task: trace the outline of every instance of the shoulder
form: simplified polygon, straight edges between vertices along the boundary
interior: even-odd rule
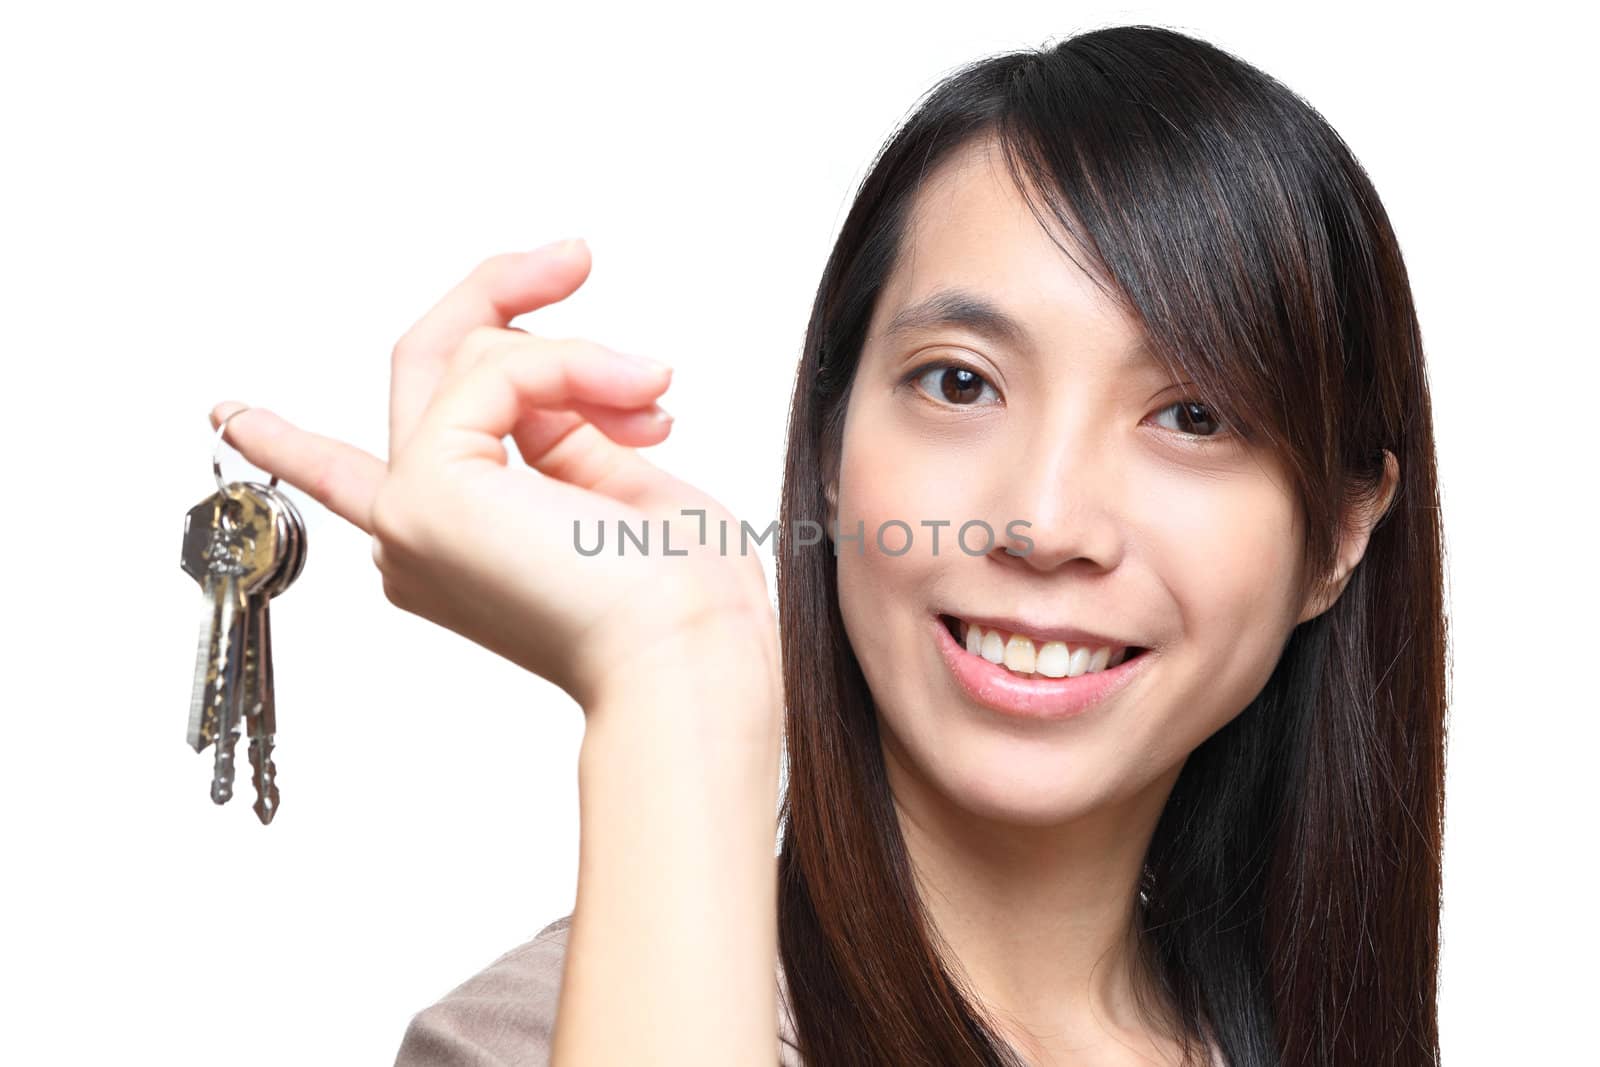
[[[512,1064],[545,1067],[550,1061],[552,1032],[558,1001],[570,914],[544,927],[529,941],[512,949],[412,1017],[403,1037],[394,1067],[448,1064],[463,1067],[507,1067]]]
[[[509,951],[410,1019],[394,1067],[449,1064],[453,1067],[547,1067],[572,916],[568,914],[544,927],[529,941]],[[787,988],[780,963],[776,972],[779,1001],[779,1067],[801,1067],[787,999]]]

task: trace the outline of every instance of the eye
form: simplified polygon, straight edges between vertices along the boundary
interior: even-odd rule
[[[1188,436],[1203,439],[1225,437],[1231,433],[1230,428],[1206,405],[1197,401],[1185,399],[1163,408],[1157,413],[1158,417],[1169,412],[1176,412],[1174,423],[1170,428]]]
[[[939,362],[925,365],[907,375],[906,382],[915,382],[922,391],[931,397],[954,406],[981,406],[974,402],[982,398],[985,389],[994,396],[995,401],[999,399],[997,391],[980,374],[963,364],[952,362]]]

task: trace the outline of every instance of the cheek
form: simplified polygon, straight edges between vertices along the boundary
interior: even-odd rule
[[[1209,482],[1190,479],[1163,494],[1163,512],[1147,515],[1140,527],[1148,532],[1151,564],[1176,609],[1175,630],[1168,635],[1179,657],[1191,670],[1193,696],[1207,707],[1212,730],[1241,710],[1266,685],[1297,612],[1292,593],[1298,574],[1298,532],[1291,500],[1277,484],[1267,481]]]
[[[846,529],[853,529],[857,519],[865,523],[869,548],[875,547],[874,534],[881,524],[897,520],[912,528],[912,556],[930,533],[920,522],[950,517],[946,512],[956,504],[964,468],[955,463],[956,450],[906,431],[893,407],[852,411],[843,438],[839,480],[839,519]],[[884,545],[896,552],[907,543],[904,529],[890,529],[883,532]]]
[[[869,600],[916,588],[928,574],[930,565],[939,562],[932,550],[935,530],[923,523],[953,520],[950,510],[959,495],[951,491],[953,472],[944,453],[907,440],[890,412],[868,412],[847,421],[840,462],[836,519],[840,535],[837,549],[841,594]],[[949,554],[955,522],[937,529],[940,558]]]
[[[848,420],[840,460],[836,520],[840,529],[835,561],[840,608],[849,641],[877,698],[885,704],[896,704],[908,677],[903,665],[916,655],[916,643],[923,638],[921,613],[940,568],[952,559],[954,531],[961,521],[950,509],[958,502],[950,487],[951,471],[941,452],[907,443],[890,412],[881,412]],[[952,520],[951,525],[938,528],[938,556],[933,553],[934,530],[923,521]]]

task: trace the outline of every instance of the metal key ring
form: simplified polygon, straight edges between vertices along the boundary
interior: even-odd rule
[[[220,468],[220,448],[223,441],[228,422],[237,415],[249,409],[247,404],[228,414],[218,425],[214,441],[212,465],[218,490],[226,496],[227,492],[227,487],[222,479]],[[280,479],[276,474],[272,474],[269,483],[269,487],[276,487]]]

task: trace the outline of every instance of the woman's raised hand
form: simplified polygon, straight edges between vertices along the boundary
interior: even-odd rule
[[[568,297],[589,275],[590,255],[582,241],[569,241],[532,252],[491,256],[445,296],[400,339],[392,353],[389,463],[347,443],[298,429],[269,411],[252,408],[228,422],[227,437],[248,460],[315,498],[372,537],[372,553],[391,603],[447,627],[561,686],[588,711],[615,693],[645,694],[638,681],[661,674],[688,679],[709,665],[741,692],[778,693],[777,636],[764,574],[755,555],[718,554],[717,523],[737,521],[705,494],[656,467],[634,449],[664,440],[671,420],[655,402],[669,385],[670,368],[581,340],[542,338],[508,326],[513,317]],[[618,523],[648,530],[648,552],[616,552]],[[577,552],[575,522],[588,548],[605,527],[606,549],[593,557]],[[750,708],[754,724],[765,728],[779,712],[777,706]],[[214,426],[240,405],[223,402],[211,412]],[[502,441],[511,436],[527,466],[511,460]],[[664,553],[663,534],[670,527],[671,556]]]

